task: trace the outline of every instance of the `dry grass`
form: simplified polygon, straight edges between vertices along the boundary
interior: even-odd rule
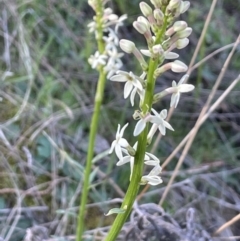
[[[0,144],[1,157],[0,168],[0,238],[5,241],[22,241],[27,231],[34,234],[35,240],[74,240],[76,225],[76,212],[82,185],[82,176],[84,168],[88,138],[89,122],[93,109],[92,103],[97,79],[96,73],[91,71],[85,61],[94,48],[94,41],[85,28],[84,22],[92,14],[84,1],[27,1],[2,0],[0,16],[1,61]],[[171,136],[164,138],[158,137],[152,147],[153,151],[161,157],[164,185],[151,189],[142,191],[132,213],[118,240],[151,240],[156,240],[159,226],[178,229],[183,238],[195,234],[192,230],[200,230],[209,236],[207,240],[239,240],[240,231],[239,226],[240,199],[239,178],[239,129],[240,118],[239,91],[239,40],[238,33],[221,23],[221,31],[231,33],[232,39],[238,39],[233,43],[212,42],[216,34],[211,26],[220,23],[221,11],[226,11],[214,0],[205,25],[191,26],[196,30],[191,39],[192,55],[186,53],[185,57],[190,63],[191,83],[198,85],[198,96],[184,96],[178,110],[172,113],[171,121],[180,129]],[[131,113],[122,98],[120,85],[114,87],[108,82],[101,120],[106,125],[100,125],[91,180],[88,213],[86,221],[87,230],[85,234],[86,240],[102,240],[114,218],[103,216],[109,208],[119,206],[126,189],[128,170],[115,168],[116,160],[106,154],[117,123],[131,118]],[[177,77],[169,74],[158,88],[169,85],[169,79]],[[193,18],[199,3],[193,2],[193,12],[189,14],[189,18]],[[122,30],[122,34],[133,35],[129,26]],[[207,144],[217,142],[216,146],[212,147]],[[200,84],[194,80],[201,76]],[[34,240],[29,235],[25,241]],[[121,117],[116,118],[116,113],[121,113]],[[152,204],[160,202],[162,207]],[[41,233],[48,234],[42,237]]]

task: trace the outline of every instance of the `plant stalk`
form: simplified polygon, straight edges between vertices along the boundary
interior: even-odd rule
[[[84,221],[86,210],[86,206],[89,188],[89,178],[91,173],[93,154],[94,156],[94,148],[95,142],[98,126],[100,111],[104,95],[104,91],[106,79],[106,73],[103,68],[103,66],[98,68],[99,72],[99,77],[95,97],[94,110],[91,122],[90,128],[90,132],[86,164],[84,173],[82,193],[78,216],[78,221],[76,237],[76,241],[81,241],[84,230]],[[98,51],[102,54],[105,50],[105,44],[103,41],[103,29],[101,20],[103,15],[103,11],[102,0],[98,0],[97,3],[96,15],[97,23],[97,33],[98,39],[97,37]]]
[[[125,212],[117,215],[111,228],[105,240],[106,241],[115,241],[117,237],[128,217],[132,209],[132,207],[137,196],[142,176],[143,168],[143,162],[145,155],[147,143],[148,127],[148,123],[144,130],[139,136],[138,141],[138,145],[135,157],[132,177],[124,199],[122,203],[121,208],[126,210]],[[155,84],[154,72],[159,64],[157,60],[150,59],[148,67],[147,80],[146,93],[142,108],[143,113],[150,112],[152,107]],[[158,35],[155,44],[161,43],[167,26],[167,17],[165,17],[163,26]]]

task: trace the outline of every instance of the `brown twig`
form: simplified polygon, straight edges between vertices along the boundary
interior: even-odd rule
[[[217,89],[221,82],[229,64],[232,57],[240,41],[240,35],[239,35],[232,49],[227,58],[219,75],[208,98],[206,103],[203,108],[196,123],[183,151],[172,176],[170,179],[159,203],[159,205],[162,205],[169,191],[169,189],[175,178],[177,173],[181,166],[191,146],[200,127],[202,123],[201,119],[203,119],[205,114],[206,114],[208,109],[210,109],[209,106],[214,96]]]
[[[215,231],[214,235],[217,235],[227,228],[232,225],[239,220],[240,220],[240,214],[237,215],[227,222],[222,225],[222,226]]]

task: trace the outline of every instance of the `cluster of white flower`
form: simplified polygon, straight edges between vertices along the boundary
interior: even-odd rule
[[[132,53],[136,58],[140,64],[143,72],[139,77],[131,72],[117,71],[115,75],[110,78],[110,80],[120,82],[125,82],[124,91],[124,98],[130,97],[130,101],[133,107],[136,94],[139,96],[140,104],[140,110],[135,111],[133,117],[137,121],[133,134],[134,136],[138,136],[145,128],[147,123],[153,123],[147,137],[149,144],[158,129],[162,135],[166,135],[166,128],[173,131],[172,126],[165,120],[167,117],[167,110],[165,109],[158,113],[155,109],[151,108],[151,112],[144,113],[141,108],[145,97],[146,91],[148,65],[143,56],[146,56],[157,62],[157,66],[154,71],[154,79],[171,69],[172,71],[177,73],[186,72],[188,68],[183,62],[176,60],[170,62],[164,63],[165,60],[177,59],[179,55],[173,52],[174,49],[181,49],[187,46],[189,42],[188,36],[191,34],[192,30],[185,21],[178,21],[174,22],[175,18],[186,11],[190,5],[189,1],[173,0],[150,0],[154,7],[154,9],[145,2],[141,2],[140,6],[143,16],[138,17],[133,26],[137,31],[145,37],[147,43],[148,49],[144,49],[138,50],[134,42],[124,39],[120,41],[120,46],[123,51],[127,53]],[[112,153],[114,149],[119,160],[117,163],[118,166],[130,162],[131,171],[130,180],[133,173],[134,156],[137,148],[137,142],[132,148],[129,144],[127,140],[123,138],[124,131],[128,125],[127,123],[120,131],[120,124],[117,131],[116,138],[113,142],[109,153]],[[181,79],[178,84],[174,80],[171,87],[166,89],[162,92],[155,95],[161,98],[167,94],[172,94],[170,107],[177,107],[181,93],[192,91],[195,87],[190,84],[184,84],[188,78],[188,75],[184,75]],[[156,185],[162,182],[161,178],[157,175],[161,173],[160,160],[152,154],[145,152],[144,164],[153,166],[152,170],[149,174],[142,177],[141,184],[147,184]],[[163,28],[167,28],[164,36],[161,40],[158,39]]]
[[[105,70],[107,74],[107,78],[109,78],[115,74],[123,65],[121,59],[124,53],[119,53],[117,48],[119,44],[119,40],[117,35],[118,29],[123,23],[123,22],[127,17],[126,13],[120,17],[113,13],[113,10],[110,8],[104,8],[103,11],[103,16],[101,20],[101,25],[105,34],[103,37],[103,41],[105,42],[105,52],[100,54],[97,50],[93,56],[92,54],[88,60],[88,62],[94,70],[100,66],[104,66],[104,70]],[[98,38],[98,33],[97,29],[98,27],[97,16],[94,16],[93,21],[88,24],[89,32],[94,32],[97,40]],[[88,2],[91,7],[97,12],[97,0],[89,0]],[[108,1],[103,1],[104,6]],[[115,25],[114,29],[110,28]]]

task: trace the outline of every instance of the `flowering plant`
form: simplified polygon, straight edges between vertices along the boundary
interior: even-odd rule
[[[89,30],[90,32],[94,32],[97,43],[98,48],[95,53],[96,54],[91,55],[88,61],[92,68],[97,70],[99,72],[99,76],[95,98],[94,110],[91,122],[89,142],[88,146],[87,159],[85,169],[82,194],[81,197],[81,204],[79,210],[77,231],[76,240],[81,241],[84,228],[84,220],[89,186],[89,182],[91,170],[94,151],[94,147],[96,136],[99,118],[100,113],[101,105],[104,95],[104,90],[106,79],[112,77],[118,69],[119,70],[122,66],[122,62],[120,58],[123,56],[123,53],[119,53],[117,47],[119,43],[117,35],[118,28],[122,25],[122,22],[128,17],[125,15],[119,17],[115,14],[113,12],[111,8],[105,8],[106,4],[109,0],[89,0],[88,2],[96,14],[93,18],[92,22],[88,24]],[[116,149],[120,146],[116,144]],[[114,28],[110,27],[114,26]]]
[[[161,171],[160,161],[156,156],[146,151],[147,146],[151,141],[158,129],[162,135],[166,135],[166,129],[174,131],[173,127],[166,121],[167,115],[167,109],[160,110],[160,114],[151,106],[160,100],[166,95],[171,94],[171,98],[170,107],[177,107],[181,93],[192,91],[195,86],[185,83],[189,75],[184,75],[177,84],[176,81],[172,81],[172,86],[159,93],[154,93],[155,83],[160,76],[168,70],[178,73],[186,72],[188,68],[185,64],[177,59],[179,55],[173,52],[174,49],[181,49],[187,46],[189,42],[187,37],[191,34],[192,30],[185,21],[174,21],[178,16],[186,11],[190,5],[189,1],[173,0],[151,0],[153,7],[144,2],[140,2],[140,8],[143,15],[139,17],[133,23],[133,27],[145,38],[147,45],[147,49],[138,49],[133,41],[124,39],[120,40],[120,48],[125,52],[129,54],[133,54],[141,66],[142,72],[138,75],[132,71],[128,72],[122,71],[118,71],[109,79],[112,81],[123,82],[125,83],[123,95],[125,99],[129,97],[132,107],[138,102],[139,109],[134,111],[133,118],[137,121],[133,133],[138,139],[132,147],[129,143],[123,136],[128,123],[124,125],[122,129],[118,126],[116,138],[112,143],[109,153],[115,152],[118,158],[117,167],[129,162],[131,171],[130,174],[130,183],[127,192],[120,209],[110,210],[109,214],[118,213],[118,214],[106,238],[107,241],[111,240],[115,240],[119,232],[130,212],[138,191],[140,185],[148,184],[155,185],[162,183],[162,179],[159,175]],[[143,175],[143,164],[152,166],[152,170],[147,175]],[[147,56],[148,61],[144,60]]]
[[[178,16],[186,11],[190,5],[189,1],[173,0],[151,0],[152,6],[148,5],[145,1],[140,3],[140,8],[143,15],[139,17],[134,21],[133,26],[145,39],[147,44],[146,49],[138,49],[133,41],[123,39],[118,41],[117,31],[122,22],[126,17],[126,15],[119,17],[109,8],[105,8],[106,0],[89,0],[89,4],[94,10],[97,13],[92,22],[88,25],[90,32],[94,32],[98,43],[98,49],[94,55],[90,56],[89,62],[93,69],[99,70],[99,79],[95,101],[95,106],[94,115],[92,121],[84,185],[79,216],[79,230],[77,236],[80,241],[83,230],[83,224],[84,212],[87,196],[88,181],[91,167],[91,162],[93,155],[93,149],[100,107],[103,96],[103,91],[105,83],[105,79],[108,78],[112,81],[125,83],[123,95],[125,99],[129,97],[132,106],[136,105],[140,108],[133,113],[133,119],[137,121],[132,135],[138,138],[136,142],[132,147],[124,137],[124,131],[128,127],[128,123],[122,127],[118,125],[116,137],[111,146],[109,153],[115,152],[118,158],[117,167],[130,162],[130,183],[121,207],[110,210],[107,215],[114,213],[118,214],[106,238],[106,241],[115,240],[130,212],[138,192],[139,186],[147,184],[157,185],[163,182],[159,175],[161,172],[160,160],[152,154],[146,151],[148,145],[151,141],[158,129],[162,135],[166,135],[166,129],[173,131],[173,127],[166,121],[167,115],[167,109],[162,109],[159,114],[152,106],[166,95],[171,94],[171,100],[170,107],[177,107],[181,94],[193,90],[195,86],[185,83],[189,75],[184,75],[181,79],[178,84],[173,80],[172,86],[159,93],[154,93],[155,83],[160,76],[165,72],[169,70],[178,73],[186,72],[188,68],[185,64],[177,59],[179,55],[173,52],[174,49],[181,49],[187,46],[189,42],[188,37],[192,31],[185,21],[174,21]],[[116,47],[119,43],[121,49],[128,54],[133,54],[139,63],[142,71],[139,75],[132,71],[128,72],[119,70],[122,66],[121,58],[123,54],[118,52]],[[147,175],[143,175],[143,164],[153,167]],[[109,27],[115,25],[114,30]],[[148,61],[144,60],[148,57]]]

